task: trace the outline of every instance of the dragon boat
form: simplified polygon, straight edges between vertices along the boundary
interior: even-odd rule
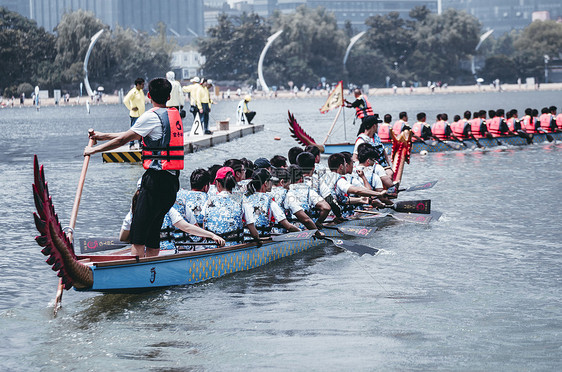
[[[62,290],[74,288],[78,291],[111,292],[119,293],[138,292],[172,286],[193,284],[265,265],[273,261],[308,250],[326,243],[324,240],[313,237],[314,231],[305,231],[266,238],[259,244],[253,242],[224,247],[218,247],[195,251],[185,251],[153,257],[142,258],[130,255],[130,248],[110,254],[75,254],[72,228],[70,233],[63,229],[54,208],[45,178],[43,165],[39,166],[37,155],[34,160],[34,182],[32,186],[36,210],[34,217],[36,227],[40,234],[36,239],[37,243],[43,247],[42,252],[47,257],[46,261],[61,279],[58,296],[62,296]],[[324,230],[327,237],[342,238],[342,230],[346,225],[356,232],[355,236],[365,236],[369,229],[364,226],[374,226],[388,217],[399,220],[426,224],[439,216],[430,213],[429,201],[405,203],[401,212],[423,213],[418,215],[407,213],[383,213],[371,211],[365,211],[338,225],[330,226]],[[397,163],[401,174],[406,156],[402,156]],[[337,240],[331,239],[335,245],[342,248],[352,250],[338,244]],[[365,246],[360,246],[373,252],[378,250]],[[405,155],[407,151],[402,149],[396,152]],[[77,206],[73,211],[73,215],[77,215]]]
[[[519,146],[528,145],[532,143],[539,143],[557,141],[562,141],[562,132],[554,132],[550,133],[537,133],[533,134],[531,139],[527,136],[518,135],[502,136],[492,138],[466,139],[461,142],[452,140],[438,141],[428,140],[424,142],[413,140],[410,153],[419,153],[423,151],[430,152],[436,152],[455,151],[469,149],[478,147],[483,148],[492,148],[504,145],[515,146]],[[288,124],[291,135],[298,143],[304,146],[311,145],[317,146],[322,152],[328,155],[345,151],[353,153],[354,147],[354,143],[328,143],[320,144],[305,131],[297,121],[293,115],[289,112]],[[392,153],[394,141],[388,142],[382,142],[389,153]],[[394,136],[392,130],[390,135]]]

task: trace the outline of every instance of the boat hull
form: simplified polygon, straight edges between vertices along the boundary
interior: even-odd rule
[[[478,141],[483,148],[491,148],[499,146],[497,139],[504,145],[517,146],[526,145],[528,144],[525,139],[518,136],[503,136],[494,139],[484,138],[478,139]],[[420,153],[421,151],[434,152],[456,151],[457,149],[449,146],[443,142],[438,142],[434,147],[422,142],[413,142],[411,153]],[[324,153],[328,155],[345,151],[353,152],[354,144],[348,143],[343,143],[339,144],[324,144],[325,151]],[[539,132],[538,134],[534,134],[533,141],[535,143],[547,142],[547,135]],[[549,133],[556,141],[562,141],[562,132],[557,132],[555,133]],[[468,139],[463,141],[469,146],[473,148],[476,147],[476,141]],[[388,152],[391,152],[392,148],[392,143],[383,143]]]
[[[274,242],[267,242],[258,247],[254,244],[211,249],[138,259],[130,256],[99,256],[95,255],[79,256],[78,259],[88,261],[93,273],[93,287],[76,290],[81,291],[114,292],[121,293],[147,291],[158,288],[181,285],[190,285],[242,271],[246,271],[269,263],[310,249],[327,243],[323,240],[311,238],[310,239]],[[342,236],[335,230],[325,230],[326,236]]]

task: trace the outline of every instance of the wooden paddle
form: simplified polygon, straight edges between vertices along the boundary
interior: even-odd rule
[[[390,208],[398,212],[414,213],[425,214],[429,214],[431,211],[431,200],[413,200],[411,201],[401,201],[397,202],[388,208]]]
[[[411,186],[407,188],[399,189],[399,192],[407,192],[423,190],[431,188],[439,181],[437,180],[433,181],[430,181],[425,183],[412,186]]]
[[[286,234],[276,235],[272,235],[271,237],[273,241],[285,241],[302,240],[306,240],[311,238],[316,234],[317,230],[303,230],[303,231],[284,233]]]
[[[376,231],[378,227],[355,226],[332,226],[324,225],[324,228],[332,230],[335,230],[344,235],[348,235],[356,237],[360,237],[367,238],[372,236]]]
[[[471,139],[473,139],[478,148],[483,148],[483,147],[478,140],[472,133],[472,132],[470,133]]]
[[[86,254],[104,251],[125,248],[129,243],[123,242],[116,238],[100,237],[95,237],[97,238],[80,239],[80,250],[81,254]]]
[[[88,154],[84,159],[81,173],[76,192],[69,225],[69,232],[66,234],[71,242],[73,241],[73,235],[77,217],[80,202],[83,188],[84,186],[87,170],[89,163],[90,157]],[[61,305],[62,298],[64,287],[61,279],[58,286],[53,312],[55,318]],[[87,146],[94,146],[96,143],[95,139],[90,138]],[[88,132],[89,134],[93,132],[93,129],[89,129]]]
[[[518,136],[525,139],[528,145],[533,143],[533,137],[527,133],[520,129],[516,131],[516,132]]]
[[[361,256],[364,254],[375,255],[379,250],[375,248],[370,247],[352,242],[346,241],[339,238],[324,237],[320,238],[326,240],[332,243],[336,246],[342,249],[350,251],[358,254]]]

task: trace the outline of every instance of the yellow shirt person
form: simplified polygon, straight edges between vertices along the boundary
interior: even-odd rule
[[[129,115],[131,118],[131,125],[133,125],[137,118],[145,112],[145,96],[143,91],[144,85],[144,79],[140,78],[135,80],[135,87],[130,90],[124,98],[124,105],[130,110]]]

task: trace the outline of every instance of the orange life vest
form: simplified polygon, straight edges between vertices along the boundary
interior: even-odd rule
[[[536,128],[536,124],[534,118],[530,116],[526,115],[525,117],[524,115],[522,127],[527,133],[537,133]]]
[[[404,121],[400,119],[395,122],[392,128],[393,131],[396,137],[399,136],[402,131],[404,127],[405,123]]]
[[[179,112],[176,108],[156,108],[149,111],[154,112],[160,120],[162,125],[162,137],[157,140],[153,140],[148,137],[143,137],[143,149],[142,154],[143,166],[145,169],[168,170],[180,170],[184,168],[183,126]]]
[[[508,126],[509,130],[510,130],[514,132],[518,130],[520,128],[516,128],[517,120],[516,118],[511,118],[506,121],[506,122]]]
[[[441,120],[433,124],[432,131],[433,135],[439,139],[444,140],[448,139],[448,137],[446,131],[446,126],[447,126],[445,121]]]
[[[502,118],[497,116],[493,118],[488,122],[488,129],[491,134],[495,137],[501,136],[503,134],[500,129]]]
[[[356,114],[357,118],[361,119],[366,116],[370,116],[375,114],[370,104],[366,98],[362,95],[356,99],[361,100],[364,102],[360,106],[356,107]]]
[[[467,120],[465,119],[460,119],[460,120],[451,124],[451,128],[453,133],[457,138],[461,139],[468,138],[464,135],[465,127],[469,124]]]
[[[551,127],[551,123],[552,115],[549,113],[544,113],[539,116],[540,123],[540,127],[546,131],[548,132],[552,132]]]
[[[386,123],[382,123],[378,125],[378,135],[380,138],[382,142],[389,142],[391,141],[390,132],[390,125]]]
[[[475,118],[471,120],[471,131],[475,138],[484,138],[485,136],[485,134],[481,133],[482,125],[482,119],[480,118]]]
[[[556,120],[557,127],[562,130],[562,113],[561,113],[557,115]]]
[[[419,137],[422,138],[422,130],[424,123],[422,122],[417,122],[413,124],[412,128],[412,132],[414,135]],[[411,138],[414,142],[419,141],[416,137]]]

